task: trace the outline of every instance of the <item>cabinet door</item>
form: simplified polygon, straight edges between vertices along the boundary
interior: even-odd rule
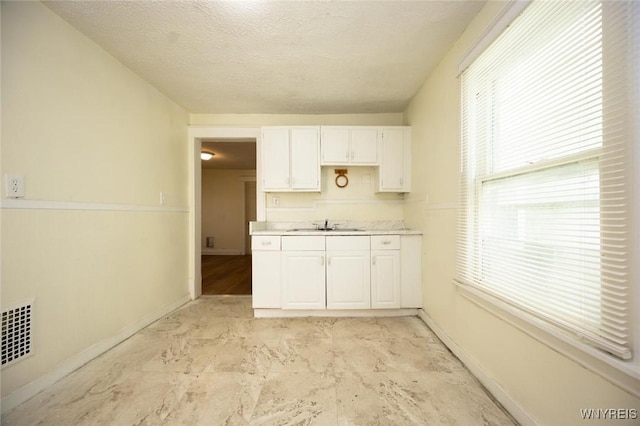
[[[365,165],[374,165],[378,164],[377,146],[378,144],[378,132],[376,128],[352,128],[350,131],[350,160],[352,164]]]
[[[383,128],[380,130],[379,151],[380,161],[379,173],[378,192],[409,192],[411,189],[411,127],[398,127],[396,128]]]
[[[327,252],[327,309],[367,309],[371,308],[371,294],[370,279],[371,275],[370,262],[370,251],[333,251]]]
[[[281,308],[281,251],[267,251],[255,250],[252,254],[252,302],[253,308]]]
[[[325,251],[282,251],[282,309],[325,309],[326,304],[325,291]]]
[[[263,186],[264,191],[276,191],[289,189],[290,185],[290,161],[289,138],[289,129],[285,127],[267,127],[262,129],[262,139],[261,143]]]
[[[400,308],[400,250],[376,250],[371,252],[371,307],[375,309],[386,308]]]
[[[320,191],[320,153],[319,130],[318,126],[310,128],[291,128],[291,188],[294,190],[303,190]]]
[[[403,188],[404,169],[403,152],[403,129],[386,129],[381,131],[380,137],[381,155],[381,161],[379,173],[380,177],[380,191],[401,191]]]
[[[344,165],[349,163],[350,157],[350,149],[349,145],[350,133],[348,127],[323,127],[322,128],[321,148],[322,154],[322,164],[335,165]]]

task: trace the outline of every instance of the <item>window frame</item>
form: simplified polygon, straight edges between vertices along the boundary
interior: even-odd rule
[[[640,396],[640,326],[636,325],[640,322],[640,286],[638,280],[640,268],[632,262],[630,271],[631,303],[631,333],[633,357],[630,361],[621,360],[594,347],[573,338],[504,301],[500,298],[471,284],[463,282],[456,277],[454,282],[460,293],[474,303],[503,319],[528,335],[596,372],[636,396]],[[467,202],[466,206],[468,238],[479,238],[472,235],[471,229],[481,232],[472,221],[479,220],[480,214],[469,216],[469,212],[480,207],[480,203],[477,199],[484,183],[507,176],[521,175],[553,167],[557,167],[579,161],[600,160],[603,148],[594,148],[574,155],[540,162],[503,172],[488,173],[474,179],[473,188],[466,195]],[[459,63],[460,75],[510,24],[526,7],[530,2],[512,1],[507,4]],[[632,258],[640,258],[640,195],[632,195],[629,201],[629,213],[634,217],[629,228],[629,248],[632,252]],[[634,167],[630,177],[633,180],[630,193],[637,194],[640,187],[640,167]],[[639,132],[636,124],[633,136],[635,149],[631,154],[636,164],[640,164]],[[640,84],[637,83],[632,111],[640,111],[638,104],[640,100]],[[460,83],[459,88],[461,95],[461,120],[466,100]],[[462,147],[460,151],[461,172],[464,168],[465,152]],[[477,244],[472,250],[483,250]],[[482,256],[482,253],[474,253],[470,256]],[[456,259],[459,267],[460,259]]]

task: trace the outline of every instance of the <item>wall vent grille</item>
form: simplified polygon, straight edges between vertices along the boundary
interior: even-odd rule
[[[32,351],[32,340],[31,336],[32,328],[33,306],[33,299],[7,308],[2,308],[1,319],[2,332],[1,345],[1,366],[4,367],[15,362],[31,355]]]

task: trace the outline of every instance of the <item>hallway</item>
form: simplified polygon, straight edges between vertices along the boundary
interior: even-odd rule
[[[251,255],[202,255],[202,295],[251,295]]]

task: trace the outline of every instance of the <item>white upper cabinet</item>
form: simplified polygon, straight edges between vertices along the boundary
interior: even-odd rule
[[[320,166],[372,166],[376,168],[378,179],[377,192],[411,192],[411,128],[407,126],[387,126],[383,127],[363,126],[274,126],[262,128],[261,151],[263,190],[267,192],[321,192]]]
[[[289,127],[279,126],[277,127],[263,127],[261,145],[262,163],[263,191],[270,192],[303,191],[320,192],[320,137],[319,126],[307,126]]]
[[[290,190],[290,157],[289,128],[283,127],[266,127],[262,129],[262,136],[261,147],[263,170],[262,170],[264,190]]]
[[[381,161],[378,174],[379,180],[379,192],[410,192],[411,166],[411,127],[387,127],[379,129],[379,149]]]
[[[322,147],[321,165],[371,165],[373,166],[378,164],[378,131],[377,127],[324,126],[321,127],[322,135],[321,139]]]

